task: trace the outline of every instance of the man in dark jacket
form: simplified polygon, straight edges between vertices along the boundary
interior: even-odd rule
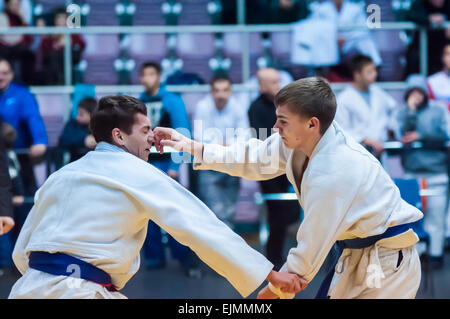
[[[11,256],[13,247],[13,242],[11,234],[6,234],[14,227],[14,221],[12,217],[13,211],[11,188],[11,183],[8,168],[8,163],[4,148],[4,144],[2,130],[2,122],[0,117],[0,268],[7,267],[11,266],[12,262]],[[1,269],[0,269],[0,276],[5,272]]]
[[[8,171],[8,166],[3,143],[3,137],[1,133],[0,136],[0,236],[7,232],[15,225],[11,217],[13,212],[11,190],[11,183]],[[2,122],[0,118],[0,132],[2,127]]]
[[[264,140],[271,135],[271,130],[277,120],[275,111],[274,98],[280,87],[280,78],[277,70],[270,68],[259,70],[258,75],[259,90],[261,94],[251,105],[248,111],[250,126],[256,130],[258,139]],[[288,225],[296,221],[300,214],[299,208],[297,202],[293,201],[267,201],[269,233],[266,249],[267,258],[275,265],[274,269],[278,269],[283,265],[284,245]],[[285,175],[266,181],[260,181],[261,190],[263,194],[276,193],[284,193],[288,191],[290,184]]]

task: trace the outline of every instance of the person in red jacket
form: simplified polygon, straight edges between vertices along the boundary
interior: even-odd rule
[[[39,50],[40,58],[42,61],[42,68],[44,72],[45,84],[64,84],[64,53],[65,39],[64,34],[50,34],[43,36]],[[81,55],[86,45],[85,41],[80,34],[72,34],[71,37],[72,59],[72,65],[76,65],[81,59]],[[59,27],[66,27],[67,15],[65,8],[58,8],[53,11],[54,19],[54,26]]]
[[[17,82],[24,82],[29,85],[34,84],[35,72],[35,54],[30,50],[33,40],[32,36],[24,34],[25,35],[8,34],[0,35],[0,56],[5,58],[11,61]],[[1,18],[0,27],[22,27],[27,25],[24,21],[23,14],[21,8],[20,0],[4,0],[4,10],[1,14]]]

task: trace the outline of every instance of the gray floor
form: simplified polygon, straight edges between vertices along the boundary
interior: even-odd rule
[[[217,274],[204,264],[201,265],[203,275],[201,279],[192,279],[185,276],[178,262],[172,259],[168,252],[167,265],[165,269],[157,270],[149,270],[142,266],[138,273],[133,277],[122,291],[129,298],[153,298],[164,299],[168,298],[179,299],[230,299],[241,298],[237,292],[224,278]],[[422,271],[422,283],[418,293],[417,298],[450,298],[450,254],[448,251],[445,256],[445,264],[443,269],[433,271],[430,277],[430,272]],[[0,278],[0,298],[7,298],[7,297],[12,286],[17,279],[19,275],[6,271]],[[322,268],[316,277],[309,285],[307,289],[298,294],[296,298],[302,299],[307,298],[313,298],[324,276],[324,272]],[[258,244],[254,244],[252,238],[247,238],[251,245],[255,248],[262,251]],[[286,253],[290,245],[294,244],[294,238],[289,238],[286,249]],[[256,292],[249,297],[250,298],[256,298]],[[426,279],[428,279],[428,285],[424,284]],[[324,267],[328,262],[326,260]]]

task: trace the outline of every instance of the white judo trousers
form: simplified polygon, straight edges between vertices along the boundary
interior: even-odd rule
[[[279,134],[275,133],[264,141],[252,139],[246,143],[240,143],[227,147],[209,144],[205,145],[202,158],[195,157],[194,169],[210,169],[254,180],[266,180],[285,174],[293,186],[304,212],[304,217],[297,234],[297,246],[289,250],[286,262],[281,271],[296,273],[309,281],[314,278],[335,242],[339,240],[368,237],[384,233],[390,227],[410,223],[420,219],[424,216],[419,210],[401,199],[399,190],[375,157],[343,131],[335,120],[324,134],[312,153],[305,171],[301,174],[306,155],[299,151],[286,148]],[[420,261],[414,246],[419,241],[417,236],[411,229],[396,236],[380,240],[375,245],[362,249],[345,249],[338,262],[328,294],[331,298],[414,298],[419,287],[421,275]],[[403,260],[399,255],[402,250]]]
[[[111,292],[100,285],[83,279],[75,273],[69,276],[56,276],[29,268],[28,259],[31,251],[59,252],[67,254],[94,265],[109,274],[115,287],[120,291],[141,266],[139,253],[146,237],[148,221],[152,220],[182,244],[188,246],[209,266],[229,281],[242,296],[246,297],[259,287],[274,266],[261,254],[247,245],[245,241],[222,222],[199,200],[182,186],[146,162],[108,143],[100,142],[96,149],[79,160],[67,165],[50,176],[35,195],[35,203],[26,220],[13,251],[14,263],[23,276],[13,286],[8,298],[126,298],[119,292]]]

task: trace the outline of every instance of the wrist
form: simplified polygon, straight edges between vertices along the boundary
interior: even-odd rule
[[[273,281],[273,277],[275,273],[272,269],[266,278],[267,281],[270,282],[271,282],[272,279]]]
[[[203,156],[204,144],[200,142],[194,141],[193,142],[193,146],[191,154],[195,157],[198,158],[202,158]]]

